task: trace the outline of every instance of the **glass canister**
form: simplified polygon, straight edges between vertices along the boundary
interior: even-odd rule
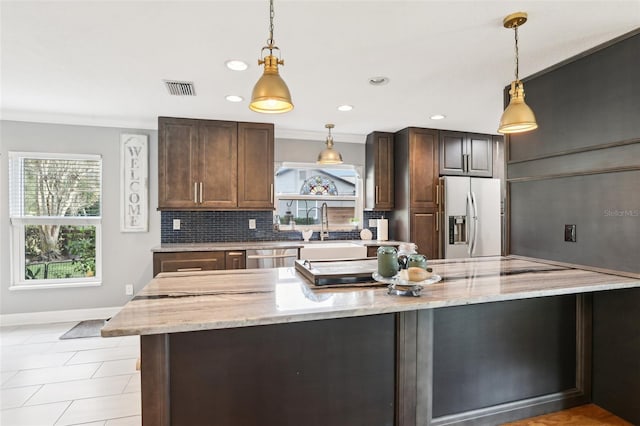
[[[377,262],[378,274],[382,276],[387,278],[395,276],[398,272],[399,268],[398,259],[398,253],[396,248],[392,246],[380,246],[377,251]]]
[[[407,267],[409,268],[414,267],[418,267],[422,269],[427,269],[427,259],[425,255],[415,253],[409,255],[407,261]]]

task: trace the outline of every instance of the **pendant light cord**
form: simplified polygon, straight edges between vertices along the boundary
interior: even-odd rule
[[[274,43],[274,35],[273,37],[274,30],[274,26],[273,22],[274,18],[274,7],[273,0],[270,0],[270,21],[269,34],[269,38],[267,41],[269,47],[272,47]]]
[[[519,61],[518,40],[518,28],[516,25],[514,29],[515,37],[515,81],[519,81]]]

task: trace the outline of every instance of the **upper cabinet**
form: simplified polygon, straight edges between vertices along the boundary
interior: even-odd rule
[[[493,173],[493,135],[488,135],[448,131],[440,131],[440,175],[457,175],[483,177],[492,177]]]
[[[158,162],[158,210],[273,210],[273,179],[274,133],[272,124],[256,123],[238,123],[234,122],[160,117],[158,128],[159,135]]]
[[[394,209],[394,147],[393,143],[394,135],[391,133],[379,132],[373,132],[367,136],[366,143],[366,152],[365,209],[371,210],[386,211]]]

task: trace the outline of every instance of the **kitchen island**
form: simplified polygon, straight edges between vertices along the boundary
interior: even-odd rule
[[[385,425],[496,424],[589,401],[591,369],[591,293],[640,288],[640,279],[515,257],[474,259],[430,261],[430,265],[443,280],[424,289],[421,297],[392,297],[378,283],[327,289],[314,287],[292,268],[159,274],[102,329],[103,336],[141,335],[143,425]]]

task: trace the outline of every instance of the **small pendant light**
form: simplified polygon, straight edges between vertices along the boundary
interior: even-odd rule
[[[258,65],[264,65],[264,72],[253,88],[252,97],[249,107],[251,110],[262,113],[283,113],[293,110],[293,106],[290,93],[286,84],[279,74],[278,65],[284,65],[284,60],[277,58],[273,54],[276,49],[279,55],[280,49],[274,44],[273,31],[274,27],[273,23],[274,13],[273,0],[270,0],[270,17],[269,38],[266,45],[261,49],[261,59],[258,60]],[[263,56],[265,50],[269,50],[268,55]]]
[[[334,124],[326,124],[325,126],[328,130],[328,135],[326,141],[326,148],[319,153],[317,160],[317,164],[342,164],[343,162],[341,154],[337,150],[333,149],[333,138],[331,134],[331,129],[335,127]]]
[[[534,113],[531,109],[525,102],[525,97],[523,84],[519,79],[518,73],[519,69],[518,44],[518,27],[524,24],[527,20],[528,15],[524,12],[518,12],[509,15],[503,19],[503,24],[505,28],[513,28],[515,32],[515,80],[511,83],[510,96],[510,103],[504,111],[501,118],[499,127],[497,131],[504,134],[519,133],[536,129],[538,127]]]

